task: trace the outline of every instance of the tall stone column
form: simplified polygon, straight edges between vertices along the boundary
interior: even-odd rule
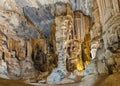
[[[65,48],[66,46],[66,42],[70,40],[68,39],[67,39],[69,35],[69,30],[71,29],[70,25],[71,27],[71,24],[74,24],[71,22],[74,22],[70,19],[72,19],[72,17],[68,15],[69,16],[61,16],[55,19],[56,23],[56,35],[55,33],[56,39],[56,47],[57,51],[56,52],[58,55],[58,67],[63,68],[61,69],[66,69],[66,61],[67,53]]]
[[[73,20],[73,12],[69,4],[66,4],[66,11],[65,15],[61,15],[63,14],[62,12],[59,16],[58,13],[60,13],[56,10],[57,11],[57,15],[58,15],[55,19],[55,25],[54,29],[56,30],[52,30],[56,32],[55,33],[53,32],[55,37],[54,36],[55,40],[54,38],[55,41],[56,53],[58,57],[58,66],[57,68],[53,70],[52,74],[48,77],[48,83],[56,83],[60,81],[67,75],[66,64],[66,58],[68,58],[68,55],[66,47],[68,46],[67,44],[69,40],[70,42],[71,36],[71,31],[73,28],[73,23],[74,25]],[[56,9],[58,9],[57,7]]]

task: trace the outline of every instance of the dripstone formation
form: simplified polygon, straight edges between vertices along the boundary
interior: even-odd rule
[[[69,82],[74,82],[80,79],[81,81],[80,86],[92,86],[102,78],[99,77],[103,76],[105,77],[110,75],[110,77],[115,76],[120,73],[120,0],[0,0],[0,77],[3,78],[19,80],[23,80],[28,83],[34,83],[32,82],[43,83],[48,83],[57,84]],[[82,79],[80,78],[82,75]],[[109,76],[107,79],[109,80]]]

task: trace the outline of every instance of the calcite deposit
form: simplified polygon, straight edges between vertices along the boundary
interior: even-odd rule
[[[2,78],[18,80],[22,80],[28,83],[45,84],[45,83],[50,84],[55,84],[72,83],[80,81],[79,86],[92,86],[101,80],[106,80],[102,83],[102,85],[109,82],[109,75],[112,76],[119,74],[120,70],[120,0],[0,0],[0,77]]]
[[[97,74],[112,74],[118,72],[119,72],[119,63],[120,61],[118,60],[119,58],[119,43],[120,45],[119,38],[119,29],[120,31],[119,24],[119,5],[120,5],[118,0],[110,0],[112,1],[104,0],[95,0],[93,1],[94,7],[93,5],[94,13],[94,22],[95,22],[92,29],[91,30],[91,41],[92,39],[91,46],[91,52],[93,60],[91,62],[91,66],[89,65],[85,72],[85,76],[87,72],[87,74],[90,74],[94,72],[94,70],[95,70]],[[89,68],[95,68],[90,71],[89,72]],[[92,67],[92,65],[93,64],[96,66]]]

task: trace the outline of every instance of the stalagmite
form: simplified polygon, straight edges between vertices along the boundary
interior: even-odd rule
[[[56,45],[55,43],[56,47],[56,53],[58,56],[58,66],[57,68],[53,70],[52,74],[48,77],[48,82],[51,83],[55,83],[61,81],[61,79],[62,79],[66,76],[67,72],[66,67],[66,60],[68,57],[68,55],[66,51],[66,45],[67,47],[66,42],[67,42],[69,41],[68,36],[69,36],[69,32],[73,27],[73,20],[72,15],[74,14],[71,14],[72,12],[69,5],[67,4],[66,3],[67,7],[66,6],[67,12],[66,10],[67,14],[68,15],[61,15],[55,18],[55,23],[56,27],[54,28],[55,30],[54,29],[55,33],[55,38],[54,36],[55,40],[54,38]]]

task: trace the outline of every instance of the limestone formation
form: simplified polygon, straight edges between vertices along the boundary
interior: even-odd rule
[[[83,75],[84,77],[80,86],[84,85],[84,84],[88,86],[90,81],[91,81],[90,86],[92,86],[96,81],[101,76],[112,74],[120,72],[120,13],[120,0],[0,0],[0,77],[2,78],[23,80],[29,83],[33,82],[42,83],[65,83],[65,81],[69,82],[74,82],[81,79],[78,76]]]
[[[89,33],[91,24],[90,17],[85,15],[81,12],[80,11],[76,11],[74,14],[75,19],[74,20],[74,25],[75,23],[74,27],[73,38],[74,36],[73,40],[76,42],[78,42],[78,47],[77,44],[73,44],[73,45],[78,52],[76,52],[76,56],[74,57],[78,58],[79,61],[78,62],[77,66],[79,70],[83,70],[87,65],[89,62],[91,57],[90,56],[90,39],[91,41],[90,36],[90,31]],[[74,49],[72,52],[74,53]]]
[[[1,77],[13,79],[23,79],[28,81],[31,82],[32,80],[35,81],[35,72],[39,70],[40,73],[36,76],[40,78],[41,74],[45,75],[43,76],[39,79],[37,79],[37,81],[41,79],[43,77],[47,77],[48,75],[49,74],[44,71],[52,71],[53,68],[56,67],[57,63],[56,61],[57,57],[54,54],[54,50],[50,51],[47,47],[49,47],[53,46],[48,39],[45,39],[43,35],[44,31],[43,32],[43,33],[39,30],[37,25],[34,25],[37,20],[36,20],[33,22],[29,20],[27,16],[23,15],[26,13],[23,13],[23,8],[19,7],[13,0],[13,2],[5,0],[5,2],[8,4],[12,4],[10,5],[11,7],[9,8],[5,6],[1,5],[0,14],[0,21],[1,19],[0,26],[0,58],[2,62],[1,64],[1,68],[5,68],[0,70],[2,70],[1,73],[2,74]],[[45,62],[45,65],[43,65],[44,63],[40,64],[41,58],[43,62],[43,58]],[[51,56],[49,60],[48,58],[50,55],[51,54],[52,58]],[[47,66],[50,65],[51,63],[51,66]],[[43,13],[42,17],[44,15]],[[46,33],[45,33],[46,35],[48,34]],[[45,69],[46,67],[47,69],[47,70]],[[4,72],[4,73],[2,72],[3,70]],[[49,31],[48,33],[50,34]],[[42,54],[42,58],[41,56]],[[37,67],[36,65],[37,63]],[[30,17],[31,19],[31,16]],[[48,23],[47,24],[48,26]],[[39,52],[40,51],[42,52]],[[39,62],[36,62],[37,61]],[[39,67],[41,68],[38,68]],[[44,73],[41,73],[42,72]]]
[[[98,74],[103,74],[103,73],[107,74],[111,74],[117,72],[119,72],[119,67],[116,65],[119,65],[119,61],[114,60],[119,58],[118,56],[120,52],[119,51],[120,46],[119,45],[119,28],[120,30],[119,26],[120,22],[119,17],[119,4],[118,0],[110,0],[112,1],[106,0],[94,0],[94,18],[94,22],[95,22],[92,29],[91,30],[91,41],[92,39],[91,46],[91,52],[93,60],[86,70],[85,73],[86,76],[86,73],[89,74],[88,71],[94,74],[93,69],[90,71],[89,70],[91,64],[96,64],[96,67],[91,67],[96,69]],[[92,62],[95,60],[95,63]],[[116,6],[115,4],[116,2]]]
[[[100,16],[100,21],[102,25],[103,28],[102,29],[103,37],[102,35],[104,42],[104,46],[106,51],[109,50],[112,54],[112,56],[110,56],[105,54],[105,58],[107,59],[108,69],[113,72],[117,71],[115,66],[115,60],[113,64],[113,61],[110,62],[111,66],[115,67],[115,69],[113,69],[109,66],[108,61],[111,57],[113,57],[113,59],[118,58],[120,57],[116,57],[116,55],[120,53],[119,50],[119,43],[120,45],[119,40],[119,33],[120,35],[119,31],[120,27],[119,29],[119,23],[120,25],[119,20],[120,22],[119,15],[119,11],[120,13],[119,6],[120,5],[118,1],[119,0],[111,0],[111,2],[106,0],[99,1],[97,0],[98,8],[99,8],[99,12],[101,17]],[[104,3],[103,5],[102,3],[103,3]],[[102,5],[101,7],[101,3]],[[115,55],[115,58],[114,56]]]
[[[52,40],[54,40],[55,47],[56,53],[58,56],[58,66],[52,73],[48,78],[48,82],[51,83],[55,83],[59,81],[66,76],[68,75],[65,75],[73,72],[77,70],[84,70],[84,69],[88,64],[90,60],[90,34],[89,32],[91,24],[90,17],[89,17],[85,15],[81,12],[79,11],[73,12],[69,4],[66,4],[66,14],[63,15],[63,14],[60,15],[55,18],[55,23],[52,29]],[[61,72],[59,75],[58,71]],[[63,75],[60,74],[63,72]],[[64,8],[63,6],[62,8]],[[75,75],[74,77],[76,77]],[[71,75],[70,76],[71,78]]]
[[[56,49],[56,53],[58,56],[58,65],[57,69],[54,70],[52,74],[48,77],[48,82],[50,83],[54,83],[60,81],[61,81],[62,77],[63,79],[67,73],[66,66],[66,60],[68,57],[68,55],[66,49],[66,42],[69,41],[69,37],[70,33],[69,33],[73,28],[73,17],[73,13],[71,12],[73,10],[70,9],[70,5],[68,4],[66,4],[66,9],[67,13],[66,11],[67,14],[65,15],[61,15],[55,18],[55,23],[56,27],[52,29],[56,29],[52,31],[55,31],[54,37]],[[72,14],[71,14],[69,13],[72,13]]]
[[[91,15],[90,14],[87,9],[87,13],[83,8],[83,6],[79,7],[79,1],[75,2],[69,1],[61,1],[63,2],[54,1],[50,3],[49,1],[39,1],[35,0],[31,1],[23,1],[25,2],[18,0],[3,0],[5,1],[1,1],[0,18],[1,21],[0,26],[0,51],[1,59],[7,66],[7,71],[8,75],[4,75],[6,76],[13,79],[23,79],[32,81],[32,79],[36,79],[36,81],[39,81],[42,77],[42,79],[47,77],[50,72],[56,67],[60,70],[60,75],[61,75],[63,79],[67,74],[67,72],[72,72],[76,70],[76,69],[81,70],[83,70],[89,62],[90,60],[90,36],[89,32],[90,28],[91,21],[90,23],[90,18],[85,15],[81,12],[80,11],[76,12],[73,11],[73,9],[76,10],[82,9],[87,15]],[[86,10],[88,5],[88,4],[85,0],[86,6]],[[74,8],[72,4],[76,4]],[[81,57],[85,55],[85,59]],[[48,5],[43,6],[41,6],[45,4],[45,3]],[[80,27],[79,25],[80,22]],[[36,73],[35,75],[33,74]]]
[[[102,37],[101,38],[102,34],[102,29],[100,21],[100,18],[98,6],[96,0],[93,1],[94,9],[93,7],[94,11],[93,13],[94,17],[94,22],[95,22],[90,32],[91,32],[91,41],[92,39],[91,44],[91,52],[92,58],[93,60],[96,56],[96,53],[98,48],[100,44],[100,40]]]

